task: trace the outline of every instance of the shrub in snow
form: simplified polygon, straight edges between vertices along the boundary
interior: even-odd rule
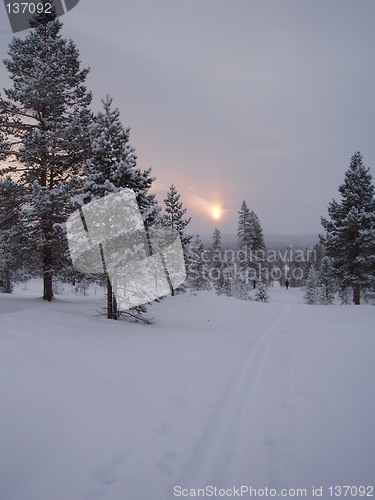
[[[254,297],[255,301],[267,303],[269,300],[269,296],[268,296],[266,284],[261,280],[257,280],[256,285],[256,289]]]

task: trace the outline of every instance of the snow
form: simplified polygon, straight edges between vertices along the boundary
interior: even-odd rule
[[[248,485],[258,488],[306,488],[310,499],[313,486],[323,486],[326,499],[329,485],[370,485],[374,483],[375,445],[375,362],[375,308],[371,306],[311,306],[303,304],[302,292],[295,289],[271,288],[269,304],[242,301],[208,292],[187,293],[169,298],[150,307],[153,325],[109,321],[99,314],[105,300],[97,296],[82,297],[60,296],[50,304],[40,300],[37,292],[17,290],[13,296],[0,294],[0,498],[6,500],[120,500],[174,499],[174,487],[201,488],[211,485],[220,488]]]

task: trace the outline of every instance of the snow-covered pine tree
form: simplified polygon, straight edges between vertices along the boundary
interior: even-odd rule
[[[246,202],[244,200],[238,213],[238,228],[237,232],[238,240],[238,244],[241,249],[245,249],[249,253],[252,247],[253,237],[253,230],[250,215],[250,211],[247,206]]]
[[[261,226],[259,218],[255,212],[252,209],[249,213],[249,221],[251,229],[251,233],[252,237],[251,242],[251,248],[253,252],[256,252],[265,249],[265,245],[263,233],[263,230]]]
[[[185,215],[188,209],[183,208],[183,204],[180,200],[181,195],[177,191],[174,185],[172,184],[169,189],[167,196],[164,200],[165,206],[165,213],[162,217],[162,223],[167,226],[177,231],[181,239],[181,242],[184,249],[190,243],[192,236],[186,234],[186,228],[190,222],[192,218],[185,218]]]
[[[125,129],[121,123],[119,110],[111,107],[113,101],[108,95],[105,100],[102,100],[104,111],[98,113],[89,129],[89,136],[91,143],[91,157],[87,160],[82,169],[84,177],[81,194],[75,198],[76,202],[81,205],[103,197],[108,194],[118,192],[124,188],[132,189],[135,193],[139,209],[146,227],[150,225],[158,215],[159,209],[154,195],[149,193],[154,178],[150,176],[151,169],[142,171],[136,167],[137,156],[134,149],[129,143],[129,128]],[[119,313],[112,289],[112,285],[107,275],[106,279],[107,289],[107,318],[112,319],[118,319]],[[140,318],[140,313],[144,312],[145,308],[141,306],[127,314]]]
[[[13,84],[12,88],[5,90],[5,98],[0,96],[0,158],[14,163],[7,171],[18,172],[26,199],[29,231],[31,244],[26,254],[38,253],[43,276],[43,297],[50,302],[53,297],[53,274],[60,265],[68,266],[64,223],[71,207],[69,201],[75,187],[70,181],[79,170],[89,151],[89,143],[87,139],[87,129],[92,117],[88,108],[92,98],[84,85],[88,70],[80,69],[79,54],[73,42],[63,39],[60,33],[62,24],[54,14],[36,16],[33,28],[26,37],[13,39],[8,50],[9,59],[3,61]]]
[[[263,230],[258,216],[252,209],[249,214],[249,219],[251,228],[252,236],[251,250],[252,252],[252,259],[251,266],[254,271],[253,271],[258,277],[265,284],[270,274],[271,268],[265,257],[265,243],[264,241]]]
[[[221,242],[221,233],[219,229],[215,227],[213,234],[212,253],[211,270],[210,274],[211,274],[215,290],[219,295],[222,293],[223,271],[222,253]]]
[[[321,303],[322,292],[320,284],[320,273],[313,264],[309,271],[308,276],[306,281],[305,292],[304,297],[307,303],[312,305]]]
[[[319,272],[320,277],[321,295],[321,304],[332,304],[334,299],[334,294],[337,288],[334,276],[333,271],[331,260],[328,256],[324,256],[321,262],[321,266]]]
[[[221,235],[221,231],[217,228],[215,227],[213,234],[212,252],[214,258],[216,255],[216,259],[212,259],[214,260],[221,261],[222,259],[222,254]]]
[[[213,281],[214,287],[218,295],[222,294],[231,295],[231,282],[230,271],[229,267],[223,258],[222,252],[221,239],[221,233],[219,229],[215,228],[213,234],[212,254],[211,269],[210,273]]]
[[[253,288],[248,279],[248,275],[250,264],[252,260],[253,229],[250,217],[250,212],[245,201],[244,200],[238,213],[238,228],[237,232],[238,240],[238,254],[240,257],[236,263],[236,271],[235,282],[236,296],[241,299],[248,299],[250,289]]]
[[[350,167],[345,174],[345,182],[338,188],[341,195],[341,203],[334,200],[328,205],[328,212],[330,219],[322,218],[321,221],[326,233],[322,240],[325,246],[326,254],[332,258],[332,264],[341,288],[351,287],[353,291],[353,302],[358,305],[360,301],[361,288],[366,288],[375,279],[375,189],[369,169],[364,167],[361,152],[356,152],[351,159]]]
[[[189,253],[189,263],[187,277],[188,275],[188,281],[191,287],[196,290],[208,290],[210,286],[208,276],[209,272],[207,264],[206,254],[207,252],[204,244],[198,236],[196,236],[192,244],[190,244]]]
[[[237,265],[238,274],[236,278],[237,297],[244,299],[248,298],[250,289],[255,289],[256,282],[266,265],[263,252],[265,248],[263,233],[259,218],[253,210],[250,211],[244,200],[238,213],[238,246],[240,259]]]
[[[320,240],[319,242],[315,244],[313,248],[313,252],[315,267],[320,270],[323,258],[326,256],[325,251],[324,244]],[[320,239],[321,240],[321,236]]]
[[[186,233],[186,229],[192,218],[185,218],[185,216],[187,209],[183,207],[183,204],[180,199],[181,197],[173,183],[169,189],[167,196],[164,200],[165,208],[165,213],[159,216],[158,223],[177,232],[180,238],[184,254],[185,268],[188,269],[189,265],[189,254],[187,250],[189,244],[192,238],[192,236]],[[185,289],[184,283],[178,287],[177,291],[184,291]],[[174,290],[171,284],[170,285],[172,295],[174,294]]]

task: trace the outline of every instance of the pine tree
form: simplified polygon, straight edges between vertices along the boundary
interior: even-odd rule
[[[230,271],[229,267],[225,261],[222,257],[221,234],[219,229],[215,228],[213,234],[212,254],[211,269],[211,275],[214,285],[214,287],[218,295],[222,294],[231,295],[231,282]]]
[[[256,282],[258,278],[265,278],[260,276],[264,261],[264,252],[265,247],[262,228],[258,217],[253,210],[249,210],[245,201],[243,201],[240,211],[238,213],[238,246],[240,258],[237,264],[238,272],[236,280],[237,296],[243,299],[249,298],[249,290],[256,287]]]
[[[213,234],[212,254],[211,269],[211,273],[214,284],[214,287],[218,295],[222,293],[223,277],[223,265],[222,258],[221,237],[221,233],[219,229],[215,228]]]
[[[259,218],[255,212],[251,209],[249,216],[250,223],[251,227],[252,237],[251,249],[252,253],[252,259],[251,266],[254,272],[262,282],[265,282],[270,274],[271,267],[266,260],[265,253],[265,245],[262,226],[261,226]]]
[[[135,193],[139,210],[146,228],[154,221],[158,214],[158,208],[155,195],[148,193],[154,179],[150,175],[150,170],[142,171],[136,167],[137,157],[134,150],[129,143],[129,135],[130,129],[124,129],[120,119],[120,114],[118,108],[112,109],[112,99],[108,96],[102,101],[105,112],[99,112],[89,130],[92,154],[83,167],[83,185],[81,194],[74,199],[80,206],[119,191],[124,188],[132,189]],[[118,319],[119,314],[110,279],[106,275],[107,295],[107,318],[112,319]],[[131,315],[145,311],[144,307],[138,307]]]
[[[340,203],[334,200],[329,204],[328,211],[331,220],[322,217],[321,221],[327,235],[322,239],[325,246],[326,254],[332,258],[332,264],[341,288],[351,287],[353,291],[353,300],[354,304],[360,304],[360,290],[369,286],[375,277],[375,189],[369,169],[364,167],[360,152],[356,152],[351,159],[350,167],[345,174],[345,182],[338,188],[342,198]]]
[[[325,305],[332,304],[334,299],[334,294],[336,290],[336,284],[333,273],[331,262],[329,257],[325,256],[322,260],[320,269],[317,268],[315,264],[311,266],[307,278],[305,288],[305,299],[308,304],[316,304]]]
[[[43,297],[50,302],[53,297],[53,275],[59,267],[69,266],[64,224],[67,215],[72,208],[70,201],[71,195],[75,192],[76,184],[71,182],[88,153],[89,145],[86,132],[91,116],[89,109],[91,98],[84,85],[88,70],[80,70],[79,54],[73,42],[63,39],[60,33],[62,24],[54,15],[48,16],[36,16],[34,27],[24,39],[14,38],[9,47],[9,59],[4,61],[13,84],[12,88],[5,90],[5,98],[0,97],[0,159],[9,161],[13,164],[4,170],[11,172],[18,172],[26,200],[28,229],[31,237],[28,255],[37,252],[43,276]]]
[[[189,254],[187,250],[189,244],[193,236],[186,234],[186,228],[192,219],[184,217],[188,209],[183,208],[183,204],[180,200],[181,197],[174,185],[171,185],[167,194],[167,196],[164,200],[165,208],[165,213],[159,217],[158,223],[165,227],[177,232],[180,238],[181,243],[184,255],[185,266],[186,270],[189,266]],[[177,290],[178,292],[185,291],[185,287],[183,283]],[[170,283],[171,294],[174,295],[175,291]],[[162,234],[161,230],[160,234]]]
[[[321,303],[326,304],[332,304],[334,299],[334,294],[336,290],[336,285],[333,273],[333,270],[331,260],[328,256],[324,256],[321,262],[321,266],[319,271],[320,277],[320,283],[322,294]]]
[[[245,201],[244,200],[238,213],[238,228],[237,232],[238,240],[239,247],[242,249],[246,249],[246,252],[250,252],[252,247],[253,237],[253,229],[251,220],[250,216],[250,212]]]
[[[200,290],[205,290],[209,289],[208,270],[206,255],[207,252],[205,247],[199,236],[196,236],[194,242],[190,245],[189,252],[188,280],[190,285],[193,289]]]
[[[237,229],[239,255],[240,257],[236,263],[236,277],[235,282],[236,296],[241,299],[248,299],[251,286],[248,279],[248,272],[252,258],[252,254],[251,250],[253,234],[252,231],[252,227],[250,219],[250,212],[245,201],[244,200],[238,213],[238,231]]]
[[[171,185],[167,194],[167,196],[164,200],[165,206],[165,213],[162,218],[162,223],[167,226],[177,231],[179,235],[181,240],[182,246],[184,248],[190,243],[192,236],[186,234],[185,230],[192,218],[184,218],[184,217],[188,209],[183,208],[183,204],[180,200],[180,195],[177,191],[174,185]]]
[[[263,234],[263,230],[261,226],[259,218],[255,212],[252,209],[249,213],[249,221],[251,237],[251,248],[253,253],[264,249],[265,247],[264,239]]]
[[[306,282],[305,293],[304,297],[307,303],[312,305],[317,304],[321,304],[323,294],[320,281],[320,273],[313,264],[309,271],[308,276]]]

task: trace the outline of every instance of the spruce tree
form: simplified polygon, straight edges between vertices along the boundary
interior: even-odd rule
[[[193,289],[200,290],[207,290],[210,286],[208,276],[209,272],[207,263],[206,254],[207,252],[204,244],[197,235],[191,246],[190,244],[189,253],[188,280],[190,285]]]
[[[187,209],[183,207],[183,204],[180,200],[181,196],[173,184],[172,184],[169,189],[167,196],[164,200],[165,208],[165,213],[159,216],[159,220],[157,222],[163,226],[177,232],[180,239],[184,255],[185,268],[189,268],[189,254],[187,251],[188,246],[193,236],[186,234],[186,229],[192,218],[186,218],[185,216]],[[178,287],[177,291],[180,292],[185,291],[185,286],[183,284]],[[170,285],[171,294],[174,295],[175,291],[171,283]],[[163,234],[161,230],[159,234]]]
[[[192,236],[186,234],[186,228],[190,222],[192,218],[185,218],[185,215],[188,209],[183,208],[183,204],[180,200],[180,195],[174,185],[172,184],[169,189],[167,196],[164,200],[165,206],[165,213],[162,217],[162,223],[167,226],[177,231],[179,235],[181,240],[182,246],[184,248],[188,245],[192,238]]]
[[[211,273],[215,289],[218,294],[222,293],[223,275],[222,251],[221,244],[221,233],[219,229],[215,228],[213,234],[212,254],[211,269]]]
[[[253,236],[253,230],[252,223],[250,217],[250,211],[247,206],[246,202],[244,200],[238,213],[238,231],[237,229],[238,243],[239,247],[247,252],[250,252],[252,246]]]
[[[236,274],[235,285],[237,297],[241,299],[248,299],[251,285],[248,280],[248,274],[252,258],[252,250],[251,252],[253,234],[252,231],[252,225],[250,219],[250,212],[245,201],[244,200],[238,213],[238,228],[237,232],[238,240],[238,254],[240,257],[236,263]]]
[[[321,287],[319,270],[313,265],[312,265],[309,271],[308,276],[306,281],[305,292],[304,298],[308,304],[314,305],[322,303],[322,298],[323,292]]]
[[[124,188],[132,189],[135,193],[139,209],[146,228],[154,221],[158,214],[158,208],[155,195],[148,193],[154,179],[150,175],[150,170],[142,171],[136,167],[137,156],[134,149],[129,143],[129,128],[125,129],[121,123],[119,109],[112,109],[112,100],[108,95],[105,100],[102,100],[104,111],[98,113],[89,129],[89,136],[91,143],[91,156],[83,166],[83,184],[81,194],[74,199],[81,206],[110,194],[118,192]],[[107,318],[112,319],[117,319],[119,314],[110,279],[106,275],[107,295]],[[144,308],[140,307],[133,314],[144,311]]]
[[[238,213],[238,228],[237,232],[238,240],[238,246],[240,258],[237,267],[238,272],[236,279],[237,296],[242,299],[249,298],[249,292],[251,288],[254,289],[258,278],[263,278],[260,271],[264,268],[264,255],[263,251],[265,247],[262,228],[258,217],[253,210],[250,211],[244,200]]]
[[[213,234],[212,254],[211,269],[211,275],[214,285],[214,287],[218,295],[223,294],[230,296],[231,292],[231,284],[230,271],[229,267],[223,258],[222,254],[221,237],[221,233],[219,229],[215,228]]]
[[[68,265],[64,221],[72,209],[70,198],[75,192],[76,184],[71,182],[88,153],[89,145],[86,132],[91,119],[89,108],[91,96],[84,85],[88,70],[80,68],[79,54],[73,42],[63,39],[60,33],[62,24],[54,15],[44,15],[37,17],[29,34],[24,38],[14,38],[9,47],[8,58],[4,62],[13,84],[12,88],[5,90],[5,97],[0,96],[0,157],[13,164],[6,171],[17,172],[24,191],[27,210],[27,221],[31,244],[28,249],[28,254],[37,252],[43,277],[43,297],[50,302],[53,297],[53,275],[59,267]]]
[[[319,271],[320,275],[320,284],[322,292],[321,303],[326,304],[332,304],[334,299],[334,294],[336,290],[336,285],[334,277],[332,265],[331,260],[328,256],[324,256],[321,262],[321,266]]]
[[[353,291],[353,302],[358,305],[360,301],[361,289],[367,289],[375,279],[375,189],[369,169],[364,166],[360,152],[356,152],[351,159],[350,167],[345,174],[345,181],[339,188],[341,199],[340,203],[334,200],[329,204],[328,211],[330,219],[322,218],[321,221],[326,233],[322,240],[325,246],[326,254],[331,257],[334,271],[339,281],[341,290],[350,286]]]
[[[261,226],[259,218],[255,212],[252,209],[249,213],[249,219],[251,238],[251,248],[253,252],[257,252],[265,249],[265,246],[263,234],[263,230]]]

